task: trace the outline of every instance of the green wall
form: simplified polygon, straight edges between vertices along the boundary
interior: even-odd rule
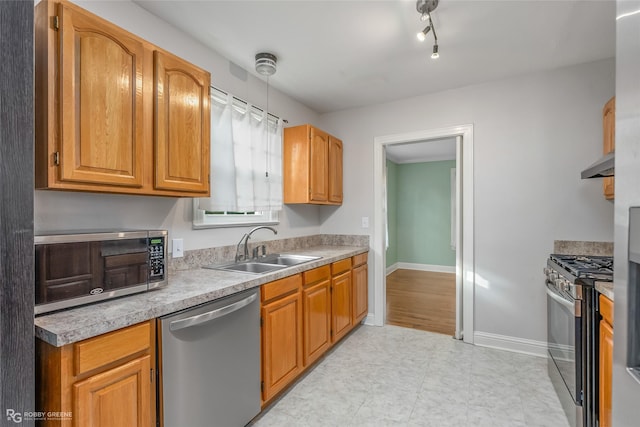
[[[397,262],[401,262],[445,266],[455,266],[455,251],[450,247],[451,219],[450,205],[451,201],[450,178],[450,170],[455,167],[455,161],[439,161],[433,162],[406,164],[391,164],[393,171],[388,173],[389,235],[390,246],[387,252],[387,267]]]

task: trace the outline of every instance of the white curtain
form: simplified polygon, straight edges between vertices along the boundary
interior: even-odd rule
[[[211,198],[199,198],[199,208],[203,210],[241,212],[282,210],[282,120],[271,117],[256,107],[237,101],[230,95],[221,96],[215,93],[211,98]]]

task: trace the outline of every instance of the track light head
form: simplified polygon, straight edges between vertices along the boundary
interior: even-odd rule
[[[436,59],[439,58],[438,45],[439,44],[434,44],[433,47],[433,49],[431,57],[432,59]]]
[[[427,26],[421,31],[417,33],[417,36],[418,40],[422,42],[425,41],[426,37],[426,36],[431,29],[431,26]]]

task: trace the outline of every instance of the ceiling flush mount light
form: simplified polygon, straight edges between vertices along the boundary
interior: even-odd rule
[[[416,9],[420,15],[420,21],[428,21],[430,24],[421,31],[417,33],[417,37],[420,41],[424,41],[428,33],[431,31],[434,37],[434,41],[433,52],[430,58],[436,59],[439,57],[438,48],[438,40],[435,27],[432,19],[431,14],[436,8],[438,6],[439,0],[417,0],[416,5]]]
[[[269,53],[259,53],[255,55],[255,68],[258,73],[265,76],[270,76],[276,73],[277,56]]]

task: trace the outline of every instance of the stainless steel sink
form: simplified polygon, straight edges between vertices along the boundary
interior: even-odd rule
[[[287,266],[292,266],[315,260],[319,259],[322,257],[314,256],[310,256],[290,254],[272,254],[260,258],[256,261],[262,263],[275,264]]]
[[[261,274],[281,269],[287,267],[284,265],[273,264],[258,262],[239,262],[237,263],[220,266],[205,266],[205,268],[233,271],[244,272],[248,273]]]
[[[322,258],[318,256],[312,256],[289,254],[271,254],[260,258],[224,265],[212,265],[204,266],[204,268],[231,271],[242,272],[256,274],[262,274],[282,269],[304,263]]]

